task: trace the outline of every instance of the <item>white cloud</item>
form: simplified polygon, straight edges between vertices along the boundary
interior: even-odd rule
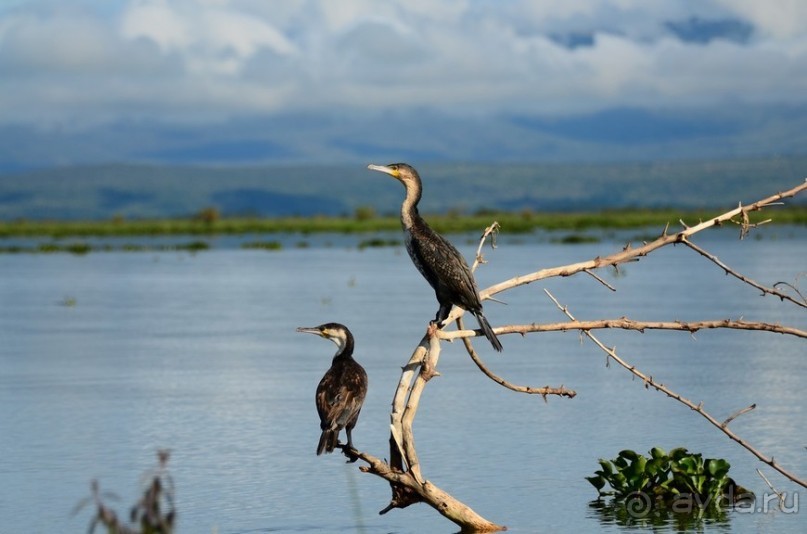
[[[608,107],[638,105],[670,108],[735,102],[805,103],[807,90],[807,3],[800,0],[705,0],[698,2],[627,0],[562,0],[497,2],[416,0],[379,3],[371,0],[266,2],[257,0],[133,0],[115,7],[95,0],[83,0],[81,9],[63,9],[64,4],[30,0],[0,12],[0,121],[98,120],[119,116],[189,118],[332,108],[345,111],[414,108],[439,108],[461,114],[480,114],[496,111],[542,113],[589,111]],[[752,38],[742,44],[718,38],[686,43],[668,31],[666,23],[692,20],[735,20],[752,28]],[[561,45],[564,34],[581,46]]]
[[[265,48],[281,55],[295,54],[296,48],[281,32],[265,21],[233,8],[224,0],[204,0],[200,2],[182,2],[170,4],[164,0],[141,0],[134,3],[123,13],[120,26],[123,37],[130,40],[141,38],[152,40],[165,52],[176,53],[184,57],[189,72],[205,75],[238,75],[245,62],[259,50]]]
[[[191,34],[190,21],[174,10],[166,1],[137,2],[123,13],[120,26],[123,37],[127,39],[145,38],[153,41],[164,51],[182,50],[190,45],[193,41]]]
[[[805,35],[805,24],[807,24],[807,3],[802,0],[715,0],[727,10],[745,18],[751,22],[764,34],[776,39],[803,39]]]

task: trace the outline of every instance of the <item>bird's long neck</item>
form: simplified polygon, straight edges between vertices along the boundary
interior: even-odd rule
[[[333,359],[334,364],[336,361],[351,359],[353,354],[354,346],[354,340],[352,335],[349,332],[344,339],[339,339],[337,343],[338,349]]]
[[[405,183],[406,189],[406,196],[401,207],[401,220],[402,226],[406,229],[411,229],[415,221],[420,218],[417,206],[421,198],[422,192],[422,184],[418,181],[414,181]]]

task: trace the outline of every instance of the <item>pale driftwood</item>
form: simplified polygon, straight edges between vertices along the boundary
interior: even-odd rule
[[[349,457],[362,459],[367,464],[359,469],[374,474],[389,482],[392,492],[391,503],[379,513],[421,502],[426,503],[460,527],[462,532],[492,532],[506,529],[480,516],[466,505],[440,489],[425,478],[417,455],[412,427],[423,390],[430,379],[438,375],[436,369],[441,349],[441,340],[462,339],[470,356],[482,372],[498,384],[511,390],[524,393],[573,397],[575,392],[564,388],[537,388],[512,384],[490,371],[473,348],[471,340],[481,332],[463,329],[461,317],[465,311],[455,307],[444,324],[458,323],[459,331],[437,330],[431,326],[404,367],[393,399],[390,417],[390,457],[387,462],[362,451],[344,451]],[[597,329],[618,328],[642,332],[655,329],[676,330],[692,333],[702,329],[721,328],[764,331],[805,338],[807,332],[796,328],[774,324],[727,319],[695,322],[645,322],[624,318],[577,322],[568,310],[555,301],[571,321],[552,324],[505,325],[493,329],[499,335],[515,333],[522,334],[555,331],[578,330],[590,338],[612,359],[643,381],[645,387],[660,391],[689,407],[764,462],[792,481],[806,487],[804,481],[757,450],[730,430],[728,426],[733,419],[752,410],[754,405],[735,412],[721,423],[703,409],[703,403],[695,404],[627,363],[611,348],[606,347],[590,332]],[[807,181],[801,185],[746,206],[742,206],[694,226],[683,224],[684,230],[669,235],[666,227],[659,238],[636,248],[627,245],[622,251],[608,256],[568,265],[540,270],[504,281],[480,291],[481,299],[493,299],[494,295],[549,277],[573,275],[582,272],[589,274],[610,290],[616,290],[592,272],[596,269],[638,260],[657,249],[674,243],[683,243],[700,253],[743,282],[781,299],[801,303],[774,289],[767,288],[730,269],[709,253],[692,245],[688,238],[699,231],[728,222],[735,222],[741,226],[741,238],[757,225],[750,224],[748,213],[772,206],[807,189]],[[482,247],[489,236],[493,246],[499,223],[494,223],[483,232],[472,269],[484,262]]]
[[[402,508],[418,502],[429,504],[445,517],[459,526],[463,532],[493,532],[505,530],[504,526],[493,523],[480,516],[469,507],[442,490],[423,477],[415,448],[412,426],[419,406],[420,396],[427,382],[437,374],[435,370],[440,354],[439,339],[434,335],[435,329],[431,326],[404,368],[392,404],[391,421],[390,462],[386,463],[366,453],[354,451],[355,455],[370,465],[359,468],[364,472],[375,474],[387,480],[391,485],[393,496],[388,506],[379,513],[385,513],[394,508]]]

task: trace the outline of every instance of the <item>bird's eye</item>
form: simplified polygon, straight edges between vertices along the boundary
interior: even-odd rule
[[[392,165],[390,165],[389,168],[393,170],[398,170],[398,165],[394,164]]]

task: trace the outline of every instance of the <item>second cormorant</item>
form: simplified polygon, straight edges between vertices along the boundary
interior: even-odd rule
[[[352,431],[356,424],[366,395],[368,383],[367,375],[363,367],[353,359],[354,337],[347,327],[338,323],[328,323],[313,327],[297,327],[298,332],[314,334],[334,342],[338,348],[330,367],[321,380],[316,390],[316,405],[320,420],[321,434],[317,448],[317,454],[330,453],[339,445],[338,438],[340,432],[344,427],[347,437],[346,454],[350,455],[347,449],[354,449],[352,441]]]
[[[422,194],[422,182],[416,170],[408,164],[398,163],[384,166],[369,164],[368,169],[385,173],[395,178],[405,186],[406,196],[401,207],[401,222],[404,230],[406,248],[413,262],[435,291],[439,306],[435,320],[439,327],[449,315],[452,305],[457,305],[475,316],[483,332],[495,350],[502,351],[502,346],[482,312],[482,305],[473,275],[466,261],[453,245],[430,227],[419,214],[417,206]]]

